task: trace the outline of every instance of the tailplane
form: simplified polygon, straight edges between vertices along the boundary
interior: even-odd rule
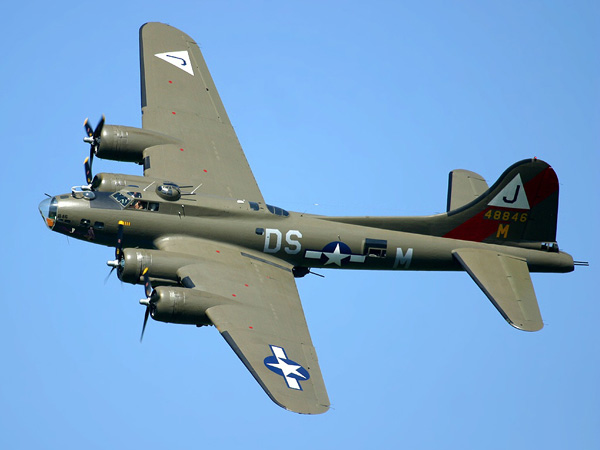
[[[543,323],[535,293],[527,265],[524,259],[489,250],[466,248],[453,251],[454,256],[509,324],[518,329],[526,331],[537,331],[543,328]]]

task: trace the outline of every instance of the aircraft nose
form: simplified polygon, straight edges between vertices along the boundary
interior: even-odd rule
[[[47,198],[42,201],[39,205],[39,210],[46,225],[51,229],[53,228],[55,222],[56,212],[56,204],[57,202],[54,196],[53,198]]]

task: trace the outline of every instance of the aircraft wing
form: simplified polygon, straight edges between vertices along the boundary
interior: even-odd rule
[[[144,175],[155,177],[183,184],[192,184],[203,193],[262,202],[263,198],[246,159],[198,46],[188,35],[173,27],[159,23],[147,23],[140,28],[140,52],[143,128],[170,136],[181,141],[181,145],[160,145],[148,148],[144,152]]]
[[[177,273],[184,286],[206,292],[227,300],[221,304],[211,307],[205,312],[224,338],[271,399],[280,406],[291,411],[307,414],[325,413],[329,407],[329,401],[315,351],[308,329],[290,265],[283,261],[234,246],[195,238],[181,237],[165,237],[156,242],[158,248],[172,252],[192,254],[199,258],[197,263],[181,267]]]

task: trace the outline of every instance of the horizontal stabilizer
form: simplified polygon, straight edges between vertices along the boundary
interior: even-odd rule
[[[469,203],[479,197],[488,190],[487,182],[477,173],[461,169],[457,169],[449,173],[447,211],[452,211]]]
[[[524,259],[506,255],[491,250],[469,249],[457,249],[452,253],[510,325],[518,329],[526,331],[537,331],[544,327],[527,264]]]

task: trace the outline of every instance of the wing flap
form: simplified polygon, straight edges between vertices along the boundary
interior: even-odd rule
[[[543,323],[526,260],[489,250],[471,249],[458,249],[452,252],[455,257],[492,303],[509,324],[518,329],[526,331],[537,331],[543,328]]]

